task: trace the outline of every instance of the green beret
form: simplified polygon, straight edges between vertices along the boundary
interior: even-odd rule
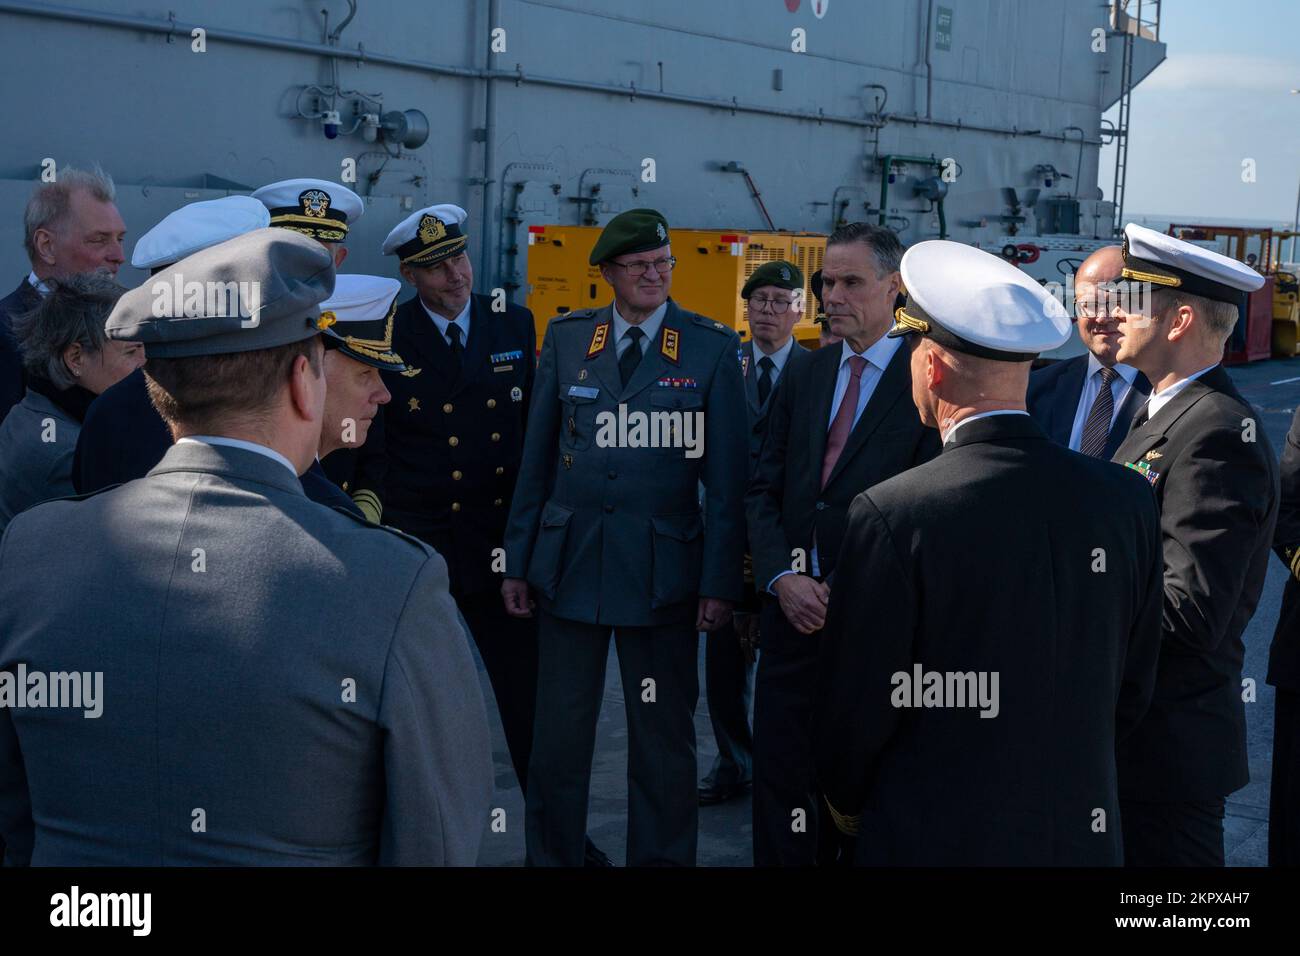
[[[747,300],[756,289],[766,286],[773,286],[791,291],[803,288],[803,274],[797,266],[785,260],[775,260],[759,266],[751,275],[742,288],[741,297]]]
[[[669,243],[668,222],[657,210],[642,208],[624,211],[614,217],[604,228],[590,254],[589,264],[597,265],[620,255],[649,251],[663,247]]]

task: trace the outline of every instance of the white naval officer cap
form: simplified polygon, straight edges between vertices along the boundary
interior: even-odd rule
[[[1071,322],[1065,307],[1030,276],[1001,258],[965,244],[947,240],[928,240],[912,246],[903,254],[900,271],[908,295],[906,303],[895,312],[895,323],[887,334],[892,337],[918,333],[953,351],[991,359],[1016,362],[1030,361],[1042,352],[1060,347],[1071,337]]]
[[[1240,306],[1244,305],[1245,294],[1262,288],[1265,280],[1262,275],[1243,263],[1205,248],[1130,222],[1124,229],[1123,253],[1124,265],[1121,275],[1123,279],[1147,282],[1159,287],[1176,288],[1191,294]]]
[[[248,232],[269,226],[270,214],[264,204],[249,196],[233,195],[215,199],[190,203],[168,214],[136,242],[131,259],[132,266],[141,269],[153,269],[172,264],[194,253]]]
[[[467,237],[460,228],[469,216],[464,209],[453,204],[436,204],[417,211],[409,216],[392,229],[384,241],[382,251],[384,255],[394,254],[398,256],[400,263],[421,266],[432,265],[461,252],[467,244]]]
[[[345,186],[320,179],[299,178],[271,183],[253,191],[252,197],[262,202],[270,211],[270,225],[293,230],[325,242],[341,242],[345,240],[350,226],[364,215],[364,203],[357,194]]]
[[[401,288],[401,282],[391,278],[360,274],[348,274],[336,276],[334,290],[329,299],[321,303],[319,326],[327,349],[337,349],[354,360],[384,371],[404,372],[408,367],[392,349],[392,336],[397,297]]]

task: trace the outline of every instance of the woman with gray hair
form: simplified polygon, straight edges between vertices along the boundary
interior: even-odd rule
[[[14,329],[29,382],[23,400],[11,409],[0,424],[0,532],[17,513],[43,501],[74,494],[72,467],[80,426],[92,399],[145,362],[141,345],[107,340],[104,329],[106,319],[125,289],[106,273],[96,272],[46,280],[47,291],[35,307],[14,318]]]

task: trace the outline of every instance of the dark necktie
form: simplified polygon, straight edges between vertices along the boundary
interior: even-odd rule
[[[626,387],[642,358],[640,343],[645,333],[638,327],[630,327],[623,337],[630,342],[619,359],[619,368],[622,385]]]
[[[447,332],[450,348],[458,369],[463,366],[463,359],[464,347],[461,341],[462,329],[457,323],[451,322],[448,326]]]
[[[760,406],[766,403],[772,387],[772,375],[775,365],[771,357],[763,355],[758,364],[762,370],[757,381],[757,392]]]
[[[1080,452],[1091,457],[1100,457],[1105,447],[1109,435],[1114,408],[1114,400],[1111,386],[1118,374],[1113,368],[1102,368],[1099,372],[1101,379],[1101,387],[1085,420],[1079,448]]]

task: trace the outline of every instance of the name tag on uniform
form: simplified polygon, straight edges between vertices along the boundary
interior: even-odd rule
[[[595,387],[572,385],[568,393],[570,397],[595,398],[599,396],[599,389]]]
[[[496,373],[512,371],[514,368],[514,364],[508,364],[495,366],[493,370]]]

